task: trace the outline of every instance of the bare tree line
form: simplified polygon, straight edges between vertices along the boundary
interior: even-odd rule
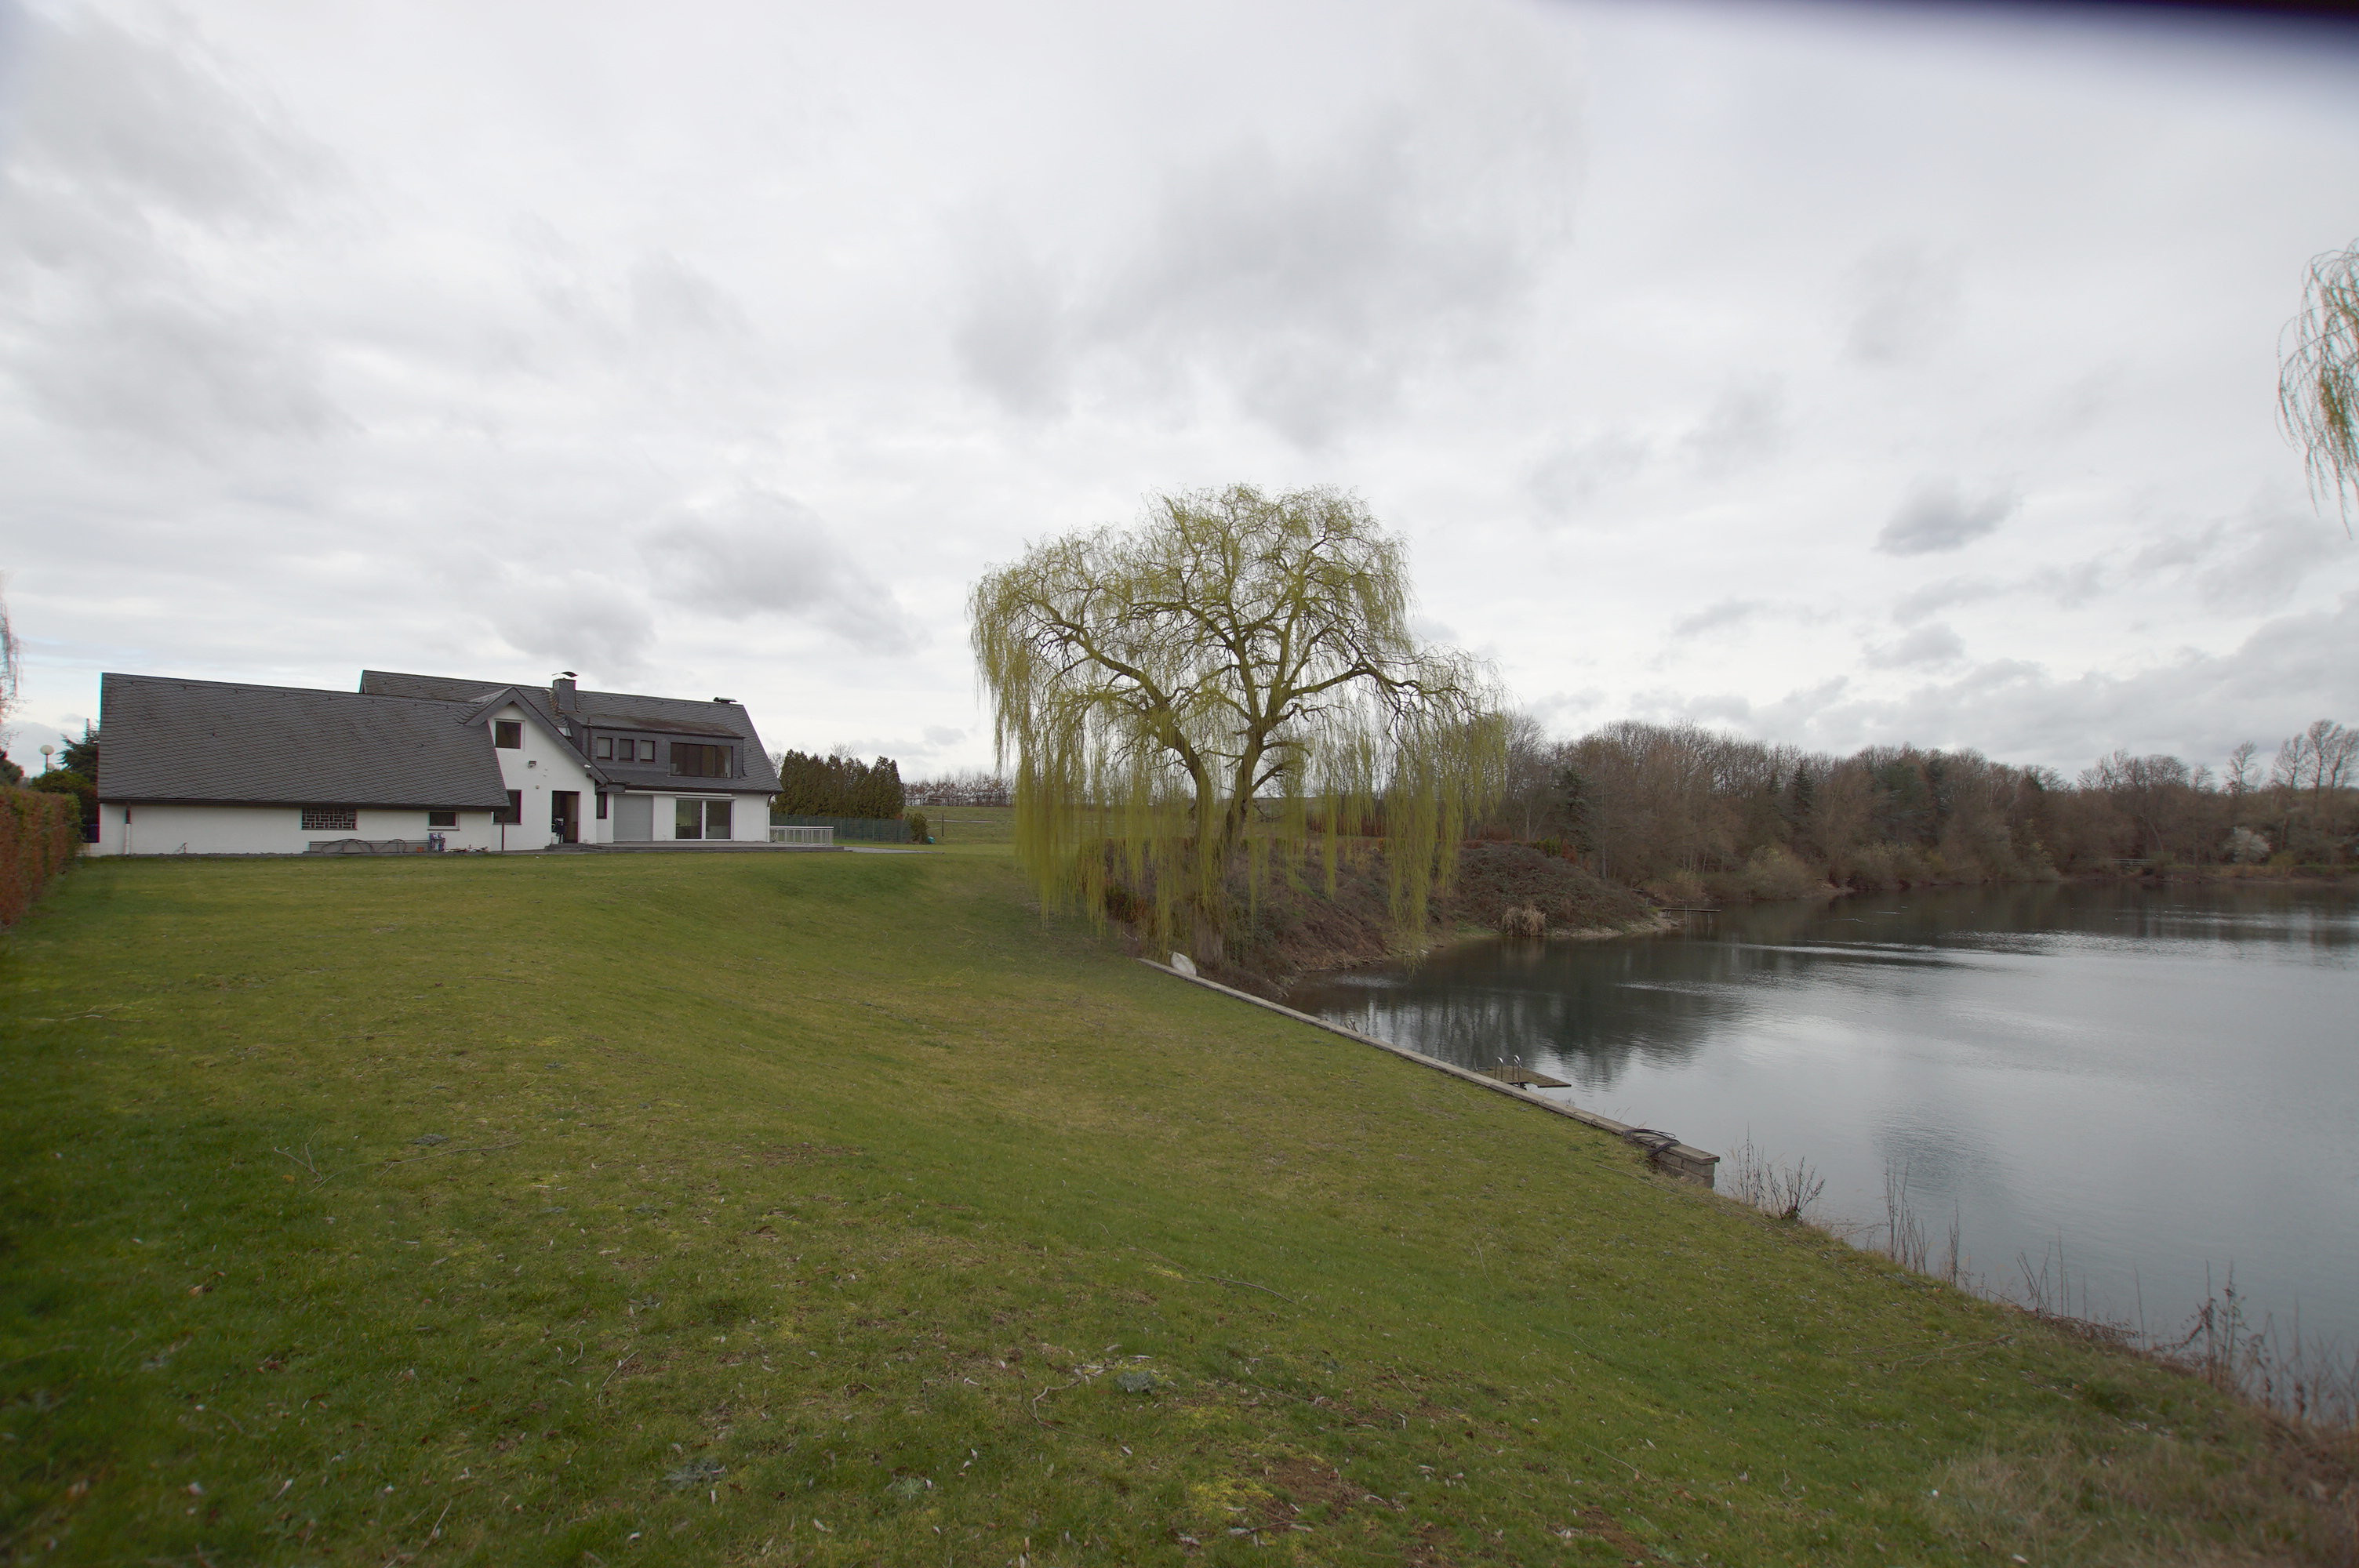
[[[1006,775],[979,770],[967,770],[949,773],[937,778],[915,780],[904,785],[909,804],[937,806],[1007,806],[1013,805],[1013,784]]]
[[[1481,830],[1485,837],[1531,839],[1578,860],[1603,876],[1671,896],[1801,896],[1827,883],[1865,890],[1930,883],[2025,880],[2139,865],[2349,864],[2359,850],[2359,731],[2323,719],[2285,741],[2267,764],[2256,744],[2239,746],[2220,773],[2173,756],[2113,752],[2070,782],[2051,769],[1997,763],[1974,752],[1876,746],[1843,758],[1720,734],[1695,725],[1618,721],[1571,741],[1549,742],[1527,718],[1514,726],[1505,797]]]

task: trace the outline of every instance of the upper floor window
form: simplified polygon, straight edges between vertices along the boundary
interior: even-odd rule
[[[728,746],[681,742],[671,742],[669,748],[669,773],[675,776],[707,777],[734,777],[734,748]]]
[[[520,749],[522,742],[522,722],[518,720],[495,720],[493,725],[495,747],[502,749]]]
[[[614,760],[615,756],[615,743],[612,737],[598,737],[594,742],[594,755],[597,760]]]

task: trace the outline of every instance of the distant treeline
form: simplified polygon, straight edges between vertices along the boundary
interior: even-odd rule
[[[1012,805],[1012,784],[1003,775],[971,770],[946,774],[940,778],[914,781],[908,787],[908,799],[916,805],[957,806],[1003,806]]]
[[[788,751],[776,757],[782,787],[771,803],[776,815],[883,819],[901,817],[905,807],[905,792],[895,760],[880,756],[868,763],[843,753],[821,756]]]
[[[1579,860],[1606,878],[1670,896],[1800,896],[1827,882],[1864,891],[1928,883],[2022,880],[2146,865],[2352,865],[2359,848],[2359,732],[2322,719],[2283,743],[2267,764],[2256,745],[2240,746],[2219,774],[2171,756],[2114,753],[2070,782],[2052,769],[2000,764],[1973,752],[1879,747],[1841,758],[1728,737],[1689,724],[1616,723],[1571,742],[1549,744],[1527,723],[1512,748],[1507,795],[1482,836],[1534,840]]]

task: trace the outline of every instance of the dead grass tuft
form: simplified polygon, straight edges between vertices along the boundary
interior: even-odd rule
[[[2248,1564],[2349,1565],[2359,1562],[2359,1442],[2277,1421],[2256,1456],[2248,1451],[2242,1464],[2225,1461],[2220,1450],[2171,1433],[2131,1431],[2120,1444],[2098,1449],[2060,1443],[2043,1454],[1985,1455],[1946,1465],[1926,1509],[1936,1530],[1962,1548],[2011,1554],[2035,1562],[2068,1561],[2101,1568],[2240,1568]]]

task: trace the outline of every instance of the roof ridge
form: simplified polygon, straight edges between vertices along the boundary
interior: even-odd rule
[[[283,693],[364,698],[374,701],[421,702],[448,707],[463,707],[473,700],[405,696],[394,694],[361,691],[342,687],[318,687],[221,680],[208,677],[145,675],[134,672],[102,671],[102,681],[108,679],[219,687],[232,690]]]

